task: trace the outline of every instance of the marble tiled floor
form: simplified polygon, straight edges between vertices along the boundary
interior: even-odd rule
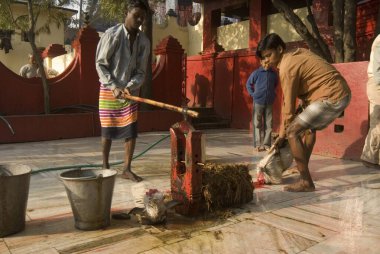
[[[103,230],[91,231],[75,230],[72,212],[63,185],[59,179],[59,174],[65,170],[51,171],[51,167],[97,164],[101,163],[100,138],[85,138],[79,139],[0,145],[0,153],[1,163],[20,163],[30,165],[35,172],[42,169],[42,173],[34,173],[31,178],[25,231],[0,239],[0,253],[177,253],[338,253],[380,253],[378,245],[380,241],[380,171],[364,167],[361,163],[312,155],[310,168],[318,191],[311,193],[288,193],[282,191],[283,185],[267,186],[255,189],[253,201],[241,207],[228,210],[215,217],[185,218],[170,211],[167,224],[162,226],[141,226],[134,217],[127,221],[111,220],[111,226]],[[141,198],[147,189],[156,188],[165,191],[170,189],[170,141],[168,137],[141,156],[135,159],[132,164],[135,171],[145,179],[142,183],[134,183],[117,177],[113,196],[112,211],[128,210],[136,206],[141,206]],[[251,146],[252,139],[246,130],[206,130],[206,160],[216,162],[238,162],[249,163],[252,175],[255,176],[255,165],[265,153],[255,153]],[[135,155],[139,155],[154,142],[166,136],[168,132],[140,133],[137,144]],[[123,154],[123,144],[115,141],[112,148],[111,161],[121,162]],[[293,181],[298,176],[292,175],[284,179],[285,183]],[[122,167],[118,163],[114,168]]]

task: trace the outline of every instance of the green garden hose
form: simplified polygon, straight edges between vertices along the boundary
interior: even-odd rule
[[[45,168],[34,170],[33,170],[31,174],[53,171],[66,169],[79,168],[85,168],[100,167],[104,166],[101,164],[80,164],[76,165],[70,165],[54,167]],[[140,153],[134,156],[133,156],[132,160],[136,159],[144,154],[158,144],[167,138],[170,137],[170,134],[164,136],[160,139],[152,144],[147,148]],[[123,160],[119,160],[121,161],[118,161],[110,163],[111,166],[121,164],[125,162]]]
[[[12,127],[8,121],[3,117],[0,115],[0,119],[4,121],[11,132],[13,136],[15,133]]]

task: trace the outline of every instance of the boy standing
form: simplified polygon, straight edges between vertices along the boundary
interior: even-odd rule
[[[309,191],[314,191],[315,187],[308,168],[309,161],[316,139],[316,130],[321,130],[325,128],[339,116],[349,104],[351,97],[351,92],[345,80],[335,68],[325,60],[306,49],[297,49],[289,52],[285,52],[286,47],[281,37],[274,33],[267,35],[260,41],[256,52],[257,56],[263,59],[264,63],[279,69],[279,74],[283,95],[282,120],[279,137],[274,144],[279,148],[287,136],[300,176],[299,182],[286,186],[283,190],[296,192]],[[302,100],[306,107],[300,114],[296,115],[296,101],[297,97]]]
[[[271,139],[273,120],[272,114],[274,99],[275,101],[275,90],[278,83],[278,79],[277,74],[275,70],[264,63],[264,61],[260,60],[261,66],[251,74],[246,83],[246,87],[249,93],[253,99],[254,106],[253,111],[253,118],[252,123],[254,146],[259,152],[264,151],[269,149],[271,145]],[[262,134],[264,138],[262,141]]]

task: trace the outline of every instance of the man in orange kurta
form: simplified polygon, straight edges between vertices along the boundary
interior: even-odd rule
[[[349,103],[351,98],[351,92],[345,80],[335,68],[324,59],[305,49],[296,49],[285,53],[286,46],[282,39],[276,34],[272,33],[264,37],[259,43],[256,54],[261,59],[269,65],[278,68],[281,85],[283,92],[283,96],[282,119],[279,137],[275,142],[275,146],[280,146],[284,139],[287,138],[298,169],[300,173],[300,181],[285,187],[285,191],[314,191],[315,187],[310,174],[308,166],[310,157],[316,140],[316,130],[323,129],[340,116]],[[301,114],[296,115],[296,106],[297,98],[301,100],[304,108]]]

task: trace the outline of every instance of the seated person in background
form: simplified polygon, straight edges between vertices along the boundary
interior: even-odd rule
[[[51,69],[47,69],[47,77],[49,78],[53,78],[59,75],[59,72],[54,69],[50,68]]]
[[[41,76],[39,72],[38,66],[34,58],[33,54],[29,54],[29,63],[21,67],[20,72],[19,70],[19,75],[25,78],[30,78],[39,77]]]

